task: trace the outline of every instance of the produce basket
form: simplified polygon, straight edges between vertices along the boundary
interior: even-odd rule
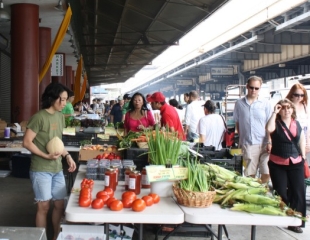
[[[144,149],[150,148],[148,146],[148,142],[137,142],[138,147],[141,148],[146,148]]]
[[[202,208],[211,206],[216,194],[216,192],[215,191],[201,192],[188,191],[180,188],[175,183],[173,186],[173,191],[177,200],[178,204],[188,207]]]

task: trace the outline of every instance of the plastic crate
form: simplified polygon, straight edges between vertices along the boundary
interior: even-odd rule
[[[158,235],[162,236],[166,236],[169,234],[171,234],[171,236],[193,237],[204,238],[208,238],[212,237],[210,232],[206,227],[206,225],[202,224],[192,224],[185,222],[179,225],[167,224],[161,225],[159,229],[157,230],[155,234]],[[173,232],[169,231],[164,231],[168,228],[173,229],[175,230]],[[209,227],[211,227],[210,224]]]
[[[148,156],[147,151],[148,153],[149,149],[137,148],[129,148],[124,151],[124,159],[128,159],[133,160],[135,166],[136,164],[137,168],[137,170],[141,171],[143,168],[144,167],[149,164],[148,161]]]
[[[76,135],[74,136],[68,135],[64,135],[62,136],[62,140],[65,146],[71,146],[80,147],[81,145],[81,143],[79,142],[87,140],[91,142],[94,137],[95,139],[95,134],[80,133],[76,133]]]
[[[111,145],[117,145],[118,139],[116,136],[109,136],[109,139],[102,139],[98,137],[97,137],[93,139],[92,140],[92,144],[96,145],[100,144],[98,145],[106,145],[104,144]]]
[[[226,169],[237,172],[241,175],[243,174],[243,159],[241,155],[237,156],[238,155],[234,156],[230,159],[214,159],[208,156],[205,156],[204,159],[201,159],[201,162],[206,163],[210,163],[218,165]]]

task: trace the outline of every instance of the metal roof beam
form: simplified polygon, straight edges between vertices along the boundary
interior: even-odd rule
[[[289,30],[295,26],[307,21],[310,20],[310,12],[306,12],[298,16],[283,23],[279,25],[275,28],[275,32],[276,34],[285,31]]]

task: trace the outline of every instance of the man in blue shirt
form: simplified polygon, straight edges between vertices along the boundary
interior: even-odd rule
[[[122,122],[123,120],[123,110],[124,102],[123,97],[119,97],[118,102],[119,103],[114,104],[111,110],[110,115],[110,122],[114,124],[115,127],[117,122]]]
[[[248,91],[247,95],[243,98],[238,100],[235,105],[234,114],[234,120],[236,124],[236,129],[239,134],[239,146],[243,151],[243,159],[246,165],[244,173],[247,176],[255,177],[259,168],[262,182],[265,183],[269,181],[269,169],[267,164],[269,159],[269,154],[267,150],[271,150],[271,143],[265,129],[265,127],[272,113],[272,108],[270,102],[266,99],[259,98],[259,91],[262,85],[262,79],[256,76],[252,76],[248,79],[246,87]]]

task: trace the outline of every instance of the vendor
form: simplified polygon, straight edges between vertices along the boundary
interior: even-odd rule
[[[128,106],[129,110],[125,115],[124,127],[125,131],[124,133],[126,136],[128,132],[131,131],[137,132],[143,130],[147,128],[153,129],[155,122],[154,118],[151,112],[147,107],[147,103],[145,98],[141,93],[137,92],[133,96],[130,101]]]
[[[75,95],[74,97],[74,92],[68,89],[67,90],[68,94],[68,98],[65,106],[62,110],[61,112],[63,113],[66,118],[68,117],[73,118],[74,114],[74,109],[72,103],[74,101]]]

